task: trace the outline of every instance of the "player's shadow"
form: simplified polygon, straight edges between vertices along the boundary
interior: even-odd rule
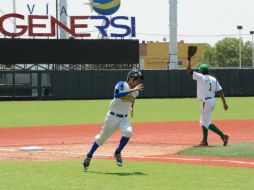
[[[213,145],[211,145],[205,146],[196,145],[192,147],[197,148],[214,148],[219,146]]]
[[[218,145],[214,144],[214,145],[203,146],[197,145],[192,147],[197,148],[222,148],[228,147],[232,146],[229,144],[226,146]]]
[[[140,176],[149,175],[142,172],[104,172],[92,171],[88,171],[86,172],[97,174],[109,175],[122,176]]]

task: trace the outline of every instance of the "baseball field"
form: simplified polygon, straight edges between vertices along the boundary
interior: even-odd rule
[[[0,102],[0,189],[40,189],[45,190],[108,189],[112,190],[137,189],[166,189],[179,190],[186,189],[190,190],[205,189],[227,190],[252,189],[254,185],[253,169],[254,165],[254,97],[226,98],[230,109],[224,112],[220,99],[217,100],[217,105],[213,113],[214,123],[226,133],[230,135],[229,145],[224,147],[220,138],[213,133],[209,131],[209,147],[203,147],[197,146],[201,140],[202,134],[199,124],[199,102],[194,98],[178,99],[137,99],[135,103],[134,118],[130,118],[134,131],[133,136],[122,154],[124,161],[123,167],[118,167],[113,157],[113,153],[118,144],[121,134],[118,132],[109,139],[104,146],[100,147],[96,153],[87,172],[83,171],[82,162],[93,141],[95,135],[99,132],[108,109],[110,100],[51,101],[10,101]],[[33,147],[33,151],[21,148]]]

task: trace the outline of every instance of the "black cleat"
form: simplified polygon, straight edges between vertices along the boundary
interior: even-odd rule
[[[85,172],[87,170],[90,164],[91,158],[90,157],[85,157],[87,158],[83,161],[83,165]]]
[[[115,153],[114,156],[116,160],[116,164],[120,167],[123,165],[122,160],[121,154],[119,153],[120,154]]]

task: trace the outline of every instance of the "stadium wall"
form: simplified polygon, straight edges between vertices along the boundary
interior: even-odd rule
[[[113,96],[114,85],[120,80],[126,80],[127,71],[102,71],[94,70],[92,71],[38,71],[34,72],[32,71],[16,72],[12,71],[6,72],[0,72],[0,99],[52,99],[56,100],[67,99],[103,99],[112,98]],[[144,91],[140,94],[140,98],[159,98],[182,97],[196,97],[196,84],[187,73],[185,70],[155,71],[146,70],[143,71],[145,78],[144,83],[145,87]],[[211,75],[216,76],[223,88],[226,96],[254,96],[254,90],[253,86],[254,76],[254,69],[233,69],[219,70],[211,70]],[[25,82],[22,84],[23,78]]]

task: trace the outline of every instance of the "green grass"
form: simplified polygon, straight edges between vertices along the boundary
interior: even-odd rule
[[[79,101],[14,101],[0,102],[0,127],[34,126],[55,125],[82,124],[95,123],[99,124],[103,122],[106,114],[108,112],[110,100],[81,100]],[[187,98],[183,99],[137,99],[135,103],[134,118],[130,121],[137,122],[181,121],[198,120],[199,118],[199,103],[197,99],[193,98]],[[221,101],[218,98],[216,108],[214,111],[214,119],[220,120],[225,119],[253,119],[254,111],[254,97],[244,97],[240,98],[227,98],[229,107],[229,111],[225,112],[222,107]]]
[[[142,189],[151,190],[181,190],[185,189],[192,190],[214,189],[219,190],[227,190],[252,189],[254,185],[254,177],[252,169],[231,168],[226,168],[206,166],[166,163],[142,162],[126,161],[125,166],[121,168],[117,167],[112,160],[93,160],[88,172],[82,172],[81,161],[69,161],[47,162],[28,162],[6,161],[0,161],[0,172],[1,178],[0,189],[9,190],[77,190],[81,189],[96,190],[138,190]]]
[[[118,168],[112,160],[93,160],[88,172],[83,172],[80,160],[61,161],[49,162],[38,162],[0,161],[0,162],[0,189],[17,190],[71,190],[86,189],[93,190],[97,189],[106,190],[138,190],[142,189],[179,190],[186,189],[191,190],[208,189],[225,190],[252,189],[254,185],[254,179],[253,170],[250,169],[204,166],[181,164],[126,161],[124,167]],[[51,125],[86,124],[87,123],[102,123],[108,110],[110,100],[83,100],[81,101],[16,101],[0,102],[0,127],[36,126]],[[181,121],[193,120],[197,121],[199,117],[199,102],[195,99],[185,98],[187,99],[138,99],[135,103],[135,113],[132,122]],[[254,111],[254,97],[244,98],[227,98],[230,109],[226,113],[222,108],[221,100],[218,100],[217,106],[214,112],[214,119],[220,120],[225,119],[253,119]],[[193,148],[182,152],[179,154],[189,154],[193,155],[195,151],[210,156],[222,156],[253,158],[253,143],[238,143],[225,147],[215,145],[208,148]],[[246,177],[248,181],[246,184]]]
[[[254,158],[254,143],[252,142],[248,142],[250,143],[244,142],[246,143],[237,143],[229,144],[228,146],[224,147],[221,145],[209,145],[209,147],[194,147],[181,151],[176,154],[180,155],[189,155],[200,156],[219,157],[227,157],[246,158]]]

